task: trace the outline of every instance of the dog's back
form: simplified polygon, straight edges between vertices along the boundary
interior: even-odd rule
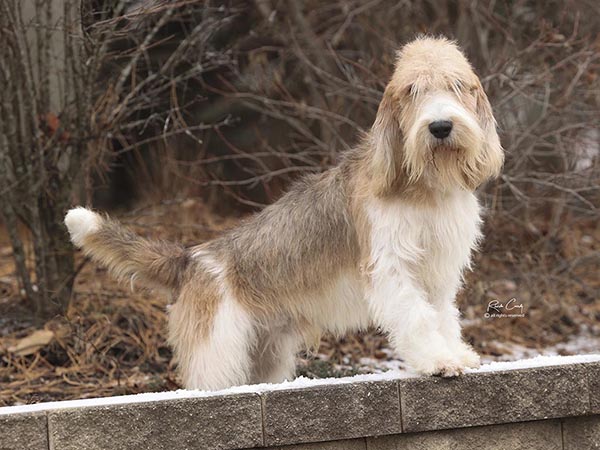
[[[140,285],[158,287],[169,290],[176,300],[169,310],[169,338],[187,387],[217,388],[253,381],[274,381],[294,375],[293,356],[302,344],[315,344],[324,330],[343,333],[349,329],[368,325],[367,312],[352,300],[365,301],[359,278],[359,245],[345,180],[337,168],[324,173],[307,177],[297,183],[280,200],[217,239],[187,249],[177,244],[143,238],[113,220],[83,208],[75,208],[67,214],[65,221],[74,242],[87,256],[106,267],[119,279],[135,279]]]

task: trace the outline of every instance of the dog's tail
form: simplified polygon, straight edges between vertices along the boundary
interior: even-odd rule
[[[129,279],[141,281],[145,285],[173,289],[181,284],[187,270],[191,257],[184,247],[177,244],[144,238],[124,227],[118,222],[82,207],[78,207],[68,211],[65,218],[65,223],[69,231],[72,242],[93,260],[107,267],[111,273],[119,279],[124,280]]]

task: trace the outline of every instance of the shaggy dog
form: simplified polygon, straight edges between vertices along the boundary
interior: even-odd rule
[[[175,301],[169,312],[169,338],[186,388],[215,389],[254,382],[277,382],[294,377],[296,352],[318,341],[322,332],[341,334],[375,325],[388,334],[392,346],[412,368],[421,373],[456,376],[466,367],[478,367],[480,358],[462,339],[455,296],[480,236],[480,207],[473,191],[485,181],[498,175],[504,160],[491,107],[479,80],[457,45],[443,38],[417,38],[400,50],[392,79],[387,85],[372,129],[355,149],[345,154],[339,165],[321,174],[304,178],[277,202],[216,240],[188,248],[172,243],[146,240],[110,219],[83,208],[70,209],[65,220],[74,244],[121,279],[135,279],[171,292]]]

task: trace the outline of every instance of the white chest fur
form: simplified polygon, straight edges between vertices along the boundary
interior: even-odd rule
[[[480,207],[474,194],[466,191],[458,190],[441,197],[434,205],[418,205],[400,200],[390,201],[374,201],[367,206],[371,227],[371,272],[391,275],[397,270],[410,269],[411,275],[429,295],[440,296],[444,290],[453,291],[460,285],[462,270],[469,265],[471,252],[477,244],[480,234]]]

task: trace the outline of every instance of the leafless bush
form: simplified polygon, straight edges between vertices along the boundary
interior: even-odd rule
[[[210,34],[194,57],[207,69],[191,83],[177,83],[177,98],[170,93],[162,100],[177,102],[188,126],[226,120],[225,126],[188,135],[189,141],[162,141],[168,147],[188,147],[187,160],[173,162],[182,170],[194,163],[192,174],[199,185],[216,184],[249,200],[273,200],[269,191],[304,171],[320,170],[334,163],[341,151],[354,145],[359,135],[371,124],[381,93],[390,74],[397,46],[420,33],[442,33],[458,40],[472,59],[492,97],[509,158],[502,185],[509,191],[503,202],[515,200],[521,208],[537,201],[541,191],[526,192],[533,187],[566,198],[570,206],[583,210],[590,210],[594,187],[589,184],[595,165],[592,155],[597,138],[598,100],[598,6],[585,0],[567,2],[525,1],[521,2],[461,1],[392,2],[387,0],[329,2],[258,0],[254,1],[194,2],[188,5],[190,16],[198,29],[206,30],[218,22],[220,31]],[[149,48],[149,64],[159,64],[169,50],[163,34]],[[151,118],[157,132],[176,118],[157,109]],[[170,39],[185,39],[190,32],[179,26]],[[134,34],[147,37],[149,28],[139,27]],[[205,65],[210,56],[219,63]],[[569,188],[564,187],[576,178],[579,182]]]
[[[73,255],[62,226],[62,214],[69,203],[96,202],[106,174],[112,185],[123,165],[133,171],[131,190],[166,203],[149,214],[133,211],[130,222],[143,231],[151,229],[162,237],[198,242],[215,236],[216,230],[231,226],[236,220],[217,217],[189,196],[199,196],[215,205],[262,207],[277,198],[288,183],[303,172],[327,169],[371,125],[398,46],[420,33],[444,34],[458,40],[473,62],[491,98],[508,158],[503,177],[480,192],[489,210],[485,243],[461,301],[466,336],[484,356],[505,354],[504,342],[540,348],[568,338],[583,327],[599,336],[598,272],[600,233],[598,222],[600,123],[600,10],[597,0],[425,0],[420,2],[404,0],[224,0],[82,0],[47,0],[0,0],[0,217],[10,235],[16,267],[25,296],[41,318],[65,311],[73,277]],[[66,320],[54,322],[55,340],[51,347],[28,357],[6,354],[3,360],[4,402],[80,397],[83,392],[130,393],[176,386],[170,378],[169,353],[164,346],[162,300],[119,289],[90,265],[80,273],[78,294]],[[338,344],[329,339],[322,347],[331,361],[377,355],[385,340],[370,334]],[[526,307],[526,318],[493,323],[480,319],[491,295],[501,299],[515,296]],[[134,195],[120,184],[112,204],[122,205]],[[18,340],[23,332],[18,325],[3,330]]]
[[[51,314],[64,309],[69,297],[72,282],[73,258],[69,243],[61,224],[62,213],[68,202],[72,181],[86,160],[86,150],[91,134],[89,118],[92,107],[92,98],[87,88],[94,73],[82,63],[86,57],[78,23],[78,6],[72,2],[31,1],[23,2],[1,0],[0,5],[0,85],[1,130],[0,135],[0,187],[2,198],[0,211],[11,240],[18,274],[24,292],[39,316]],[[23,236],[22,225],[31,236],[32,252]],[[29,271],[29,253],[33,253],[34,275]]]
[[[155,70],[143,62],[155,40],[165,39],[165,27],[177,21],[189,23],[186,6],[190,2],[178,2],[141,8],[128,1],[93,2],[74,0],[0,0],[0,113],[0,191],[2,195],[0,214],[10,237],[18,278],[26,298],[39,318],[47,318],[65,311],[70,297],[74,274],[72,248],[62,224],[63,215],[70,202],[84,191],[89,202],[93,171],[102,172],[110,163],[117,144],[121,153],[131,148],[129,139],[136,131],[136,146],[184,133],[190,135],[205,126],[185,124],[175,100],[161,103],[164,92],[177,97],[177,87],[211,67],[201,58],[188,58],[191,49],[202,55],[202,42],[220,26],[207,20],[173,45]],[[131,46],[131,27],[149,23],[149,28],[140,41]],[[162,132],[140,138],[142,131],[158,119]]]
[[[184,114],[188,126],[221,122],[221,127],[209,127],[184,138],[161,140],[160,159],[156,149],[145,149],[136,177],[144,187],[163,180],[181,179],[186,188],[156,189],[159,198],[208,194],[214,187],[245,204],[259,207],[276,199],[287,184],[302,172],[322,170],[335,163],[341,151],[354,145],[373,120],[382,91],[391,72],[396,48],[420,33],[444,34],[457,40],[473,62],[492,100],[507,158],[503,177],[480,192],[489,210],[486,256],[479,273],[492,284],[507,276],[522,286],[518,294],[559,306],[567,294],[589,302],[597,297],[596,268],[599,256],[594,224],[598,221],[600,124],[600,7],[592,0],[552,1],[467,1],[431,0],[420,2],[381,0],[348,0],[331,2],[280,0],[205,2],[189,5],[197,26],[226,19],[219,33],[209,36],[203,49],[220,60],[191,84],[178,88],[177,104],[186,106]],[[156,129],[174,119],[157,115]],[[160,53],[160,42],[148,54]]]
[[[341,151],[353,146],[371,124],[399,45],[420,33],[444,34],[458,40],[476,67],[491,98],[508,155],[504,177],[481,192],[491,212],[488,223],[513,239],[510,249],[525,255],[554,254],[538,278],[572,277],[574,268],[598,261],[598,252],[574,253],[552,270],[561,249],[556,243],[572,225],[598,220],[598,149],[600,144],[599,53],[600,8],[593,0],[557,1],[425,1],[357,0],[323,1],[257,0],[150,2],[96,0],[83,2],[82,22],[57,45],[77,49],[65,51],[66,70],[54,72],[42,65],[29,64],[20,49],[33,43],[31,53],[44,55],[49,40],[30,40],[25,29],[42,35],[66,28],[19,21],[16,0],[0,0],[6,13],[2,15],[2,31],[10,44],[3,49],[3,80],[9,87],[2,92],[3,118],[13,111],[14,120],[3,120],[3,156],[14,162],[2,166],[3,191],[9,192],[3,210],[5,223],[14,227],[21,220],[31,231],[49,229],[35,225],[43,201],[50,204],[52,231],[37,231],[37,241],[50,242],[41,236],[65,237],[58,221],[69,198],[68,187],[84,178],[88,202],[97,186],[90,175],[94,169],[101,172],[128,159],[136,172],[134,189],[162,198],[197,196],[221,198],[223,193],[255,208],[275,200],[288,183],[302,172],[323,170],[335,163]],[[45,278],[40,271],[28,282],[25,249],[16,233],[12,234],[13,244],[27,296],[37,298],[32,286]],[[59,108],[49,102],[51,74],[60,73],[63,101]],[[489,239],[491,258],[506,259],[508,242]],[[33,163],[22,183],[15,168]],[[527,267],[515,263],[515,270],[539,269],[534,259]],[[41,14],[53,0],[35,0]],[[53,173],[57,192],[46,182],[49,173]],[[39,248],[36,255],[57,253]],[[133,193],[119,191],[119,201]],[[47,121],[59,123],[59,132]],[[586,284],[585,295],[593,295]]]

